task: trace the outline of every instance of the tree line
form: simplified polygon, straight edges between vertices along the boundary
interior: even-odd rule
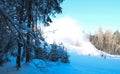
[[[94,44],[96,48],[102,51],[109,53],[109,54],[120,55],[120,32],[118,30],[114,32],[111,32],[113,31],[109,29],[104,32],[103,33],[102,28],[99,28],[96,34],[94,35],[90,35],[90,38],[89,36],[91,43],[92,41],[93,46]]]

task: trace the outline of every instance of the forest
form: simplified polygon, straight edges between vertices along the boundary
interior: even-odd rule
[[[102,51],[106,52],[110,54],[116,55],[120,55],[120,34],[119,30],[118,30],[114,32],[110,29],[109,29],[104,32],[103,33],[101,26],[96,33],[97,34],[91,35],[90,34],[89,38],[92,43],[93,44],[94,44],[96,48]]]

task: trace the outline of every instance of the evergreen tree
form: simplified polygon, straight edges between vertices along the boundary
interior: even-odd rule
[[[60,4],[64,1],[62,0],[0,0],[0,18],[4,18],[5,21],[1,21],[0,19],[1,23],[0,21],[0,26],[3,26],[2,22],[3,23],[7,23],[6,25],[17,38],[16,39],[18,47],[18,49],[16,61],[17,66],[18,70],[20,68],[21,54],[21,47],[23,47],[25,52],[24,52],[26,55],[26,63],[30,61],[31,57],[31,52],[35,50],[33,49],[37,49],[37,48],[40,44],[41,43],[40,40],[41,34],[39,35],[35,35],[38,34],[37,31],[37,23],[38,21],[44,24],[44,26],[49,26],[49,23],[52,22],[51,17],[51,16],[55,16],[55,14],[58,14],[62,12],[62,10]],[[36,45],[32,44],[34,43],[33,41],[35,40]],[[0,50],[4,50],[3,46],[2,44],[2,49],[0,49]],[[2,37],[1,38],[2,40]]]

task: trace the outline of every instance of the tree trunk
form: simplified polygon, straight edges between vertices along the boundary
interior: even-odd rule
[[[16,62],[17,66],[17,69],[18,71],[21,66],[21,45],[19,41],[18,42],[18,49],[17,53],[18,51],[17,56]]]
[[[31,28],[32,16],[32,11],[31,13],[32,5],[32,0],[29,0],[28,3],[27,13],[28,15],[28,23],[27,21],[28,25],[27,24],[28,28]],[[27,33],[27,42],[26,55],[26,63],[30,61],[30,52],[31,48],[30,47],[31,39],[29,33]]]

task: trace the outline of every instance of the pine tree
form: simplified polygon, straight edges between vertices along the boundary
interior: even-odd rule
[[[11,34],[12,33],[17,37],[16,39],[18,43],[17,42],[18,48],[18,49],[16,61],[17,66],[18,70],[20,68],[21,54],[21,47],[23,47],[26,52],[25,51],[26,57],[26,62],[29,62],[31,58],[31,52],[35,50],[32,49],[37,49],[37,46],[41,45],[40,44],[40,39],[39,35],[35,35],[39,33],[35,32],[36,30],[37,32],[37,21],[39,21],[45,25],[43,26],[49,26],[49,22],[50,23],[52,22],[51,17],[51,16],[55,16],[55,14],[58,14],[62,12],[62,9],[60,5],[63,1],[64,0],[0,0],[0,19],[2,16],[5,20],[4,22],[3,20],[2,23],[8,23],[6,24],[7,26],[11,30]],[[34,39],[37,44],[35,46],[33,43],[33,41]],[[6,48],[2,48],[5,46],[1,45],[2,49],[0,50],[4,50]],[[2,24],[1,23],[0,21],[0,24],[1,25],[4,25]],[[22,24],[25,23],[26,23],[26,25]],[[40,35],[41,37],[41,34]]]

